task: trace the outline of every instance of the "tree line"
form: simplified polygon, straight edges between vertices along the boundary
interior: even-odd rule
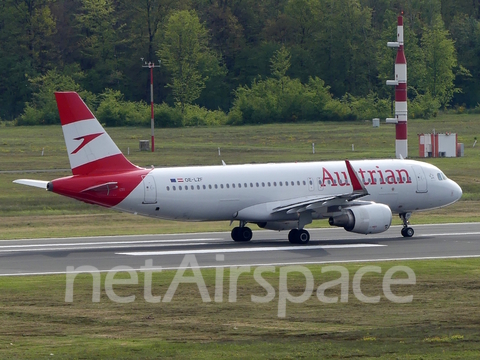
[[[102,122],[108,125],[140,125],[149,123],[150,75],[144,63],[153,62],[161,67],[154,69],[154,96],[156,120],[159,126],[234,124],[331,120],[347,120],[390,117],[393,111],[394,90],[384,84],[386,79],[393,79],[395,51],[386,47],[387,41],[396,41],[397,14],[404,11],[405,49],[408,66],[409,117],[431,117],[441,109],[451,108],[460,111],[477,111],[480,97],[480,2],[464,0],[425,0],[409,1],[387,0],[60,0],[4,0],[0,4],[0,120],[14,121],[18,124],[50,124],[59,122],[53,91],[77,90]]]

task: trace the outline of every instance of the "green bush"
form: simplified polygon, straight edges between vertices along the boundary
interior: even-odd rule
[[[355,97],[352,95],[347,93],[342,99],[342,102],[346,104],[350,109],[352,114],[355,118],[364,120],[368,119],[379,118],[388,118],[391,114],[391,107],[389,99],[379,99],[376,93],[371,92],[365,97]]]
[[[123,100],[123,94],[119,91],[108,89],[101,95],[101,101],[96,111],[96,118],[102,123],[108,126],[136,126],[144,124],[145,122],[147,110],[147,105],[143,102],[128,102]]]
[[[432,117],[432,116],[436,116],[440,107],[440,102],[436,99],[428,92],[422,95],[418,94],[413,101],[410,101],[408,105],[408,114],[409,118],[419,118],[428,119]]]
[[[171,107],[164,103],[158,105],[154,105],[154,116],[155,126],[164,128],[183,127],[183,117],[180,109],[175,107]],[[150,125],[151,121],[151,109],[149,106],[148,109],[147,124]]]
[[[186,105],[184,115],[184,120],[183,124],[186,126],[214,126],[223,125],[227,123],[227,115],[223,111],[219,110],[211,111],[205,108],[201,107],[197,105]]]
[[[266,80],[254,81],[251,87],[239,87],[235,92],[235,98],[233,106],[228,115],[228,123],[233,125],[284,122],[335,120],[345,120],[353,118],[349,107],[337,100],[333,99],[329,92],[329,88],[320,78],[310,78],[308,84],[302,84],[299,79],[291,79],[287,76],[279,79],[270,78]]]
[[[479,114],[480,114],[480,104],[476,104],[478,105],[468,113]]]

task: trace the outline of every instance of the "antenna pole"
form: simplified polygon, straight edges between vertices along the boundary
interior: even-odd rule
[[[160,64],[156,65],[152,62],[144,62],[143,66],[142,67],[151,69],[150,70],[150,92],[151,112],[151,150],[153,153],[155,148],[154,133],[154,110],[153,89],[153,69],[155,68],[159,68],[161,64],[161,62],[159,59],[158,63]],[[140,59],[143,61],[143,58]]]

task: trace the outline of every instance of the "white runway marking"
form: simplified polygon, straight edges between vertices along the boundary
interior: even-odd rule
[[[459,236],[476,235],[480,235],[480,232],[462,232],[458,233],[443,233],[425,234],[421,234],[417,236],[423,237],[440,236]]]
[[[0,253],[7,252],[21,252],[37,250],[70,250],[107,249],[113,247],[130,247],[134,246],[141,247],[151,246],[152,244],[156,247],[171,246],[178,242],[185,246],[198,245],[204,245],[209,244],[201,241],[223,240],[224,239],[212,238],[201,238],[197,239],[156,240],[142,241],[134,241],[102,242],[80,243],[46,244],[9,245],[0,246]]]
[[[374,244],[349,244],[347,245],[329,245],[307,246],[293,246],[271,247],[260,247],[256,248],[252,247],[244,248],[234,248],[212,249],[185,250],[165,251],[155,251],[135,252],[115,253],[118,255],[143,256],[177,255],[196,254],[225,253],[254,252],[277,251],[311,250],[320,249],[332,249],[353,248],[376,247],[382,247],[388,245]]]

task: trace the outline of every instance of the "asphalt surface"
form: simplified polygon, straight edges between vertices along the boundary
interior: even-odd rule
[[[81,266],[88,266],[99,271],[108,271],[118,266],[126,266],[140,271],[143,267],[169,269],[177,269],[181,266],[190,267],[197,264],[202,267],[253,265],[320,264],[325,263],[447,258],[480,257],[480,223],[463,223],[459,224],[425,225],[414,225],[415,235],[411,238],[403,238],[400,234],[401,227],[395,226],[382,234],[372,235],[362,235],[349,233],[340,228],[310,229],[311,239],[309,245],[291,245],[287,239],[288,232],[255,231],[251,243],[236,243],[231,240],[230,233],[194,233],[190,234],[60,238],[56,239],[0,240],[0,276],[43,274],[61,274],[67,271],[76,271]]]

